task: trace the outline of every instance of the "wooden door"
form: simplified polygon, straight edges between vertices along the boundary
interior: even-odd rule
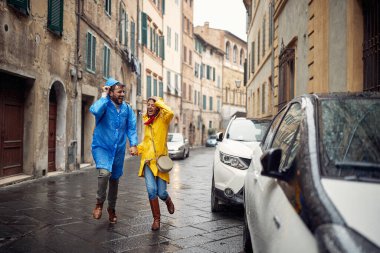
[[[55,94],[54,87],[53,87],[50,92],[49,105],[49,125],[48,146],[48,172],[56,171],[56,158],[55,160],[56,154],[56,133],[57,111],[57,107]]]
[[[7,75],[2,75],[0,78],[0,177],[15,175],[23,172],[23,135],[24,91],[22,84],[20,80]]]

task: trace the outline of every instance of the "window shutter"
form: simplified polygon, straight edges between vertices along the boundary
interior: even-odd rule
[[[124,10],[122,7],[122,5],[120,2],[119,13],[119,43],[122,43],[122,38],[123,34],[121,33],[123,32],[122,21]]]
[[[142,12],[141,15],[141,19],[142,25],[141,25],[142,41],[143,45],[147,46],[147,17],[146,13]]]
[[[164,16],[165,12],[165,0],[162,0],[161,4],[162,2],[162,13]]]
[[[92,36],[92,51],[91,49],[92,55],[91,53],[92,57],[91,64],[91,68],[94,72],[96,70],[95,66],[96,52],[96,38]]]
[[[164,36],[160,36],[160,56],[164,61],[165,57],[165,45]]]
[[[124,45],[128,47],[129,43],[128,45],[128,15],[129,14],[125,13],[124,26],[125,31],[124,36],[125,34],[124,42],[125,40]]]
[[[157,96],[158,94],[157,79],[154,79],[153,82],[154,96]]]
[[[49,30],[50,30],[54,33],[60,36],[62,35],[63,27],[63,0],[49,0],[48,3],[48,17],[47,26]]]
[[[10,5],[11,6],[25,15],[29,15],[30,11],[29,4],[29,0],[7,0],[8,5]]]
[[[159,83],[159,97],[163,98],[163,83],[161,80]]]
[[[151,97],[151,93],[152,95],[151,90],[151,76],[147,76],[147,84],[146,82],[147,88],[147,98]]]
[[[86,67],[87,69],[91,69],[91,48],[92,50],[91,43],[91,35],[92,34],[88,33],[86,35],[86,42],[87,40],[86,47]]]
[[[135,24],[132,20],[131,22],[131,50],[132,54],[135,54]]]
[[[104,46],[103,53],[103,77],[106,78],[107,78],[107,72],[106,74],[107,70],[106,66],[107,60],[107,48],[108,47]]]

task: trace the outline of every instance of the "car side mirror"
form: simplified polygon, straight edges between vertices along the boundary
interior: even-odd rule
[[[219,132],[218,134],[217,132],[217,141],[220,142],[223,140],[223,132]]]
[[[292,173],[292,168],[294,164],[294,160],[292,163],[290,167],[287,167],[280,171],[280,165],[282,153],[282,150],[278,148],[274,148],[276,149],[270,149],[264,153],[261,157],[261,163],[263,168],[261,172],[261,175],[270,177],[285,181],[289,181],[291,177]]]

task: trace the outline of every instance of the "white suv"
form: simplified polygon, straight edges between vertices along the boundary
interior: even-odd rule
[[[243,194],[244,178],[246,174],[246,171],[251,162],[252,150],[259,145],[270,123],[271,120],[239,118],[233,117],[230,121],[224,134],[219,132],[217,141],[221,142],[216,146],[214,157],[211,196],[211,209],[213,212],[221,210],[221,204],[243,204]]]

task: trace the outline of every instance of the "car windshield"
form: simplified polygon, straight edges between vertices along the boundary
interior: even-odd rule
[[[183,139],[182,135],[178,134],[170,134],[169,132],[168,137],[168,142],[182,142],[183,140]]]
[[[251,142],[255,141],[257,142],[261,142],[266,131],[270,123],[269,121],[264,121],[262,122],[254,120],[244,119],[239,119],[232,121],[227,134],[227,138],[231,140]]]
[[[327,176],[348,178],[358,178],[363,177],[380,179],[380,100],[372,98],[348,98],[346,99],[332,99],[322,100],[320,104],[321,111],[320,134],[323,153],[323,158],[327,166],[323,166],[325,171],[323,173]]]

